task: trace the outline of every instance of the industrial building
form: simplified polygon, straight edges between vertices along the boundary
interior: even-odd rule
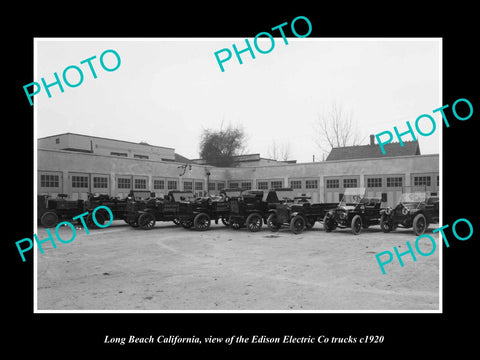
[[[285,162],[262,158],[257,154],[241,155],[237,160],[237,166],[228,168],[213,167],[200,160],[190,160],[176,153],[174,149],[158,146],[77,134],[67,133],[38,139],[37,166],[37,193],[51,195],[66,194],[72,199],[87,199],[88,193],[103,194],[123,198],[132,190],[142,190],[154,192],[158,195],[165,194],[170,190],[190,190],[199,195],[216,193],[226,187],[236,187],[244,189],[264,189],[290,187],[300,193],[311,197],[313,202],[337,202],[347,187],[366,187],[367,196],[380,196],[384,205],[394,206],[405,186],[428,190],[433,195],[439,195],[439,154],[421,155],[417,141],[406,142],[404,147],[391,143],[386,155],[382,155],[378,145],[372,143],[365,145],[333,149],[326,161],[305,163]]]

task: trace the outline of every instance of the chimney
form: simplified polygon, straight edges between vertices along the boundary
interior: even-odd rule
[[[370,145],[375,145],[375,135],[371,134],[370,137]]]

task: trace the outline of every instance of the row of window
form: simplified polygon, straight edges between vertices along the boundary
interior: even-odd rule
[[[128,155],[127,153],[119,152],[112,152],[109,154],[113,156],[128,157]],[[149,159],[149,156],[145,155],[135,154],[132,156],[137,159]]]
[[[132,183],[132,178],[128,177],[117,177],[117,189],[132,189],[132,184],[134,189],[147,189],[147,179],[143,178],[134,178]],[[346,188],[358,187],[358,182],[356,178],[346,178],[342,179],[326,179],[326,188],[331,189],[340,188],[340,182]],[[154,190],[178,190],[178,180],[153,179],[153,186]],[[46,188],[58,188],[60,184],[59,175],[47,174],[40,174],[40,186]],[[89,182],[89,176],[76,175],[72,175],[71,180],[71,184],[72,188],[88,188]],[[274,189],[283,187],[283,181],[279,180],[273,180],[271,181],[257,181],[257,189],[262,190]],[[187,191],[204,191],[204,181],[185,180],[183,183],[183,189]],[[93,187],[99,189],[108,189],[108,177],[104,176],[92,176]],[[368,177],[366,184],[366,188],[381,188],[385,185],[382,177]],[[431,176],[413,176],[413,186],[431,186]],[[403,181],[402,177],[386,177],[386,187],[403,187]],[[229,188],[240,188],[243,190],[252,190],[252,182],[247,181],[245,182],[229,182]],[[208,186],[208,191],[219,191],[225,188],[225,182],[218,181],[216,182],[210,182]],[[305,189],[319,189],[319,183],[317,179],[305,180]],[[294,189],[302,189],[303,180],[289,180],[290,187]],[[437,186],[439,186],[439,176],[437,176]]]

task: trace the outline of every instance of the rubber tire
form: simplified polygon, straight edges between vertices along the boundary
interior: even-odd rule
[[[239,230],[242,226],[238,219],[235,219],[230,216],[228,222],[230,227],[235,230]]]
[[[252,232],[257,232],[261,230],[263,223],[263,219],[261,215],[257,213],[252,213],[247,217],[246,221],[246,225],[248,229]]]
[[[413,221],[412,226],[414,232],[416,236],[422,235],[425,231],[427,227],[427,222],[425,216],[422,214],[418,214],[414,217]],[[418,229],[418,226],[421,225],[422,221],[423,223],[423,228]],[[419,223],[420,221],[420,225]]]
[[[193,223],[196,230],[201,231],[205,231],[209,229],[210,228],[211,220],[208,214],[204,213],[200,213],[195,216]]]
[[[145,230],[151,230],[155,225],[155,221],[156,223],[155,217],[150,213],[143,213],[139,216],[138,221],[138,223],[139,227]]]
[[[354,235],[358,235],[361,233],[362,229],[362,220],[360,215],[356,215],[352,218],[351,225],[351,230]]]
[[[87,215],[87,225],[91,228],[96,229],[100,229],[100,228],[93,220],[93,212]],[[95,214],[95,218],[98,224],[103,225],[105,222],[105,216],[103,212],[97,211]]]
[[[294,234],[298,234],[302,232],[305,228],[306,221],[304,217],[300,215],[297,215],[293,217],[290,222],[290,229]]]
[[[276,214],[273,213],[269,215],[267,219],[267,225],[269,229],[273,232],[278,232],[280,228],[282,226],[274,223],[274,219],[276,219]]]
[[[390,220],[388,219],[389,217],[385,215],[382,215],[380,221],[380,227],[384,233],[389,233],[391,230],[392,232],[392,224]]]
[[[222,223],[226,226],[228,226],[226,227],[230,226],[229,218],[227,218],[223,216],[221,218]]]
[[[323,226],[326,232],[330,232],[336,229],[337,227],[337,225],[335,224],[332,226],[328,225],[328,219],[331,218],[327,215],[325,215],[323,222]]]
[[[43,226],[47,228],[50,228],[54,226],[58,223],[58,216],[55,212],[51,211],[46,211],[41,217],[40,221]]]
[[[190,219],[181,219],[180,221],[180,225],[186,229],[190,229],[193,225],[193,220],[189,218]]]

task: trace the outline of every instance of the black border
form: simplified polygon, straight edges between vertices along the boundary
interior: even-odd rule
[[[478,248],[478,213],[472,210],[476,200],[476,124],[479,112],[478,89],[474,88],[478,75],[477,66],[474,8],[460,3],[423,9],[402,2],[383,9],[364,4],[356,5],[340,4],[336,7],[319,4],[293,8],[296,4],[272,5],[266,12],[245,3],[229,4],[225,3],[207,8],[204,4],[195,9],[186,4],[180,11],[158,4],[139,4],[134,8],[126,8],[126,4],[113,4],[65,8],[48,8],[38,3],[14,13],[13,27],[5,34],[12,36],[7,40],[8,82],[6,107],[15,111],[7,112],[5,130],[9,134],[6,148],[6,173],[15,170],[14,188],[21,191],[4,191],[4,225],[8,232],[3,242],[7,266],[4,272],[8,290],[3,294],[7,304],[3,306],[8,315],[6,345],[13,350],[24,351],[26,345],[36,352],[52,355],[95,354],[102,349],[108,352],[151,351],[158,355],[168,352],[224,350],[237,352],[243,350],[274,350],[272,345],[240,346],[209,345],[197,346],[109,346],[102,344],[105,334],[121,336],[136,335],[230,336],[234,334],[280,336],[288,334],[302,336],[313,335],[349,336],[382,335],[386,338],[383,344],[363,346],[355,345],[286,345],[275,347],[283,351],[315,350],[323,353],[329,350],[378,351],[387,356],[387,348],[408,354],[416,348],[431,354],[440,349],[461,346],[463,350],[474,344],[475,330],[468,327],[471,314],[475,312],[475,258]],[[451,248],[443,248],[444,314],[150,314],[33,314],[33,256],[27,256],[27,263],[21,263],[14,242],[33,235],[33,111],[26,100],[22,86],[33,81],[33,37],[233,37],[248,38],[300,15],[308,17],[313,26],[312,37],[443,37],[443,104],[451,105],[459,98],[467,98],[474,106],[474,116],[465,122],[454,120],[450,108],[446,111],[451,127],[443,129],[443,192],[444,224],[452,224],[457,218],[468,218],[474,225],[474,235],[468,242],[450,241]],[[12,175],[7,175],[6,189],[12,189]]]

